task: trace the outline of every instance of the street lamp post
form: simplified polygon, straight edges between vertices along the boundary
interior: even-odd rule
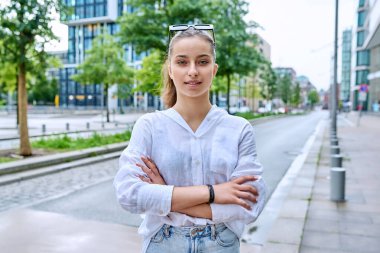
[[[331,108],[332,112],[331,123],[331,131],[337,135],[337,84],[337,62],[338,38],[338,0],[336,0],[335,3],[335,28],[334,49],[334,79],[333,84],[331,88],[331,97],[332,95],[331,102]]]

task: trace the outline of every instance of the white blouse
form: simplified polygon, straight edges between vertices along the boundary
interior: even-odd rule
[[[139,234],[144,236],[143,253],[145,252],[151,239],[164,223],[174,226],[187,226],[223,223],[239,237],[243,234],[244,225],[255,221],[264,207],[265,201],[265,184],[261,176],[259,180],[249,183],[257,188],[259,195],[257,203],[250,203],[252,210],[247,210],[240,206],[232,204],[211,204],[212,220],[192,217],[187,215],[175,212],[170,212],[173,187],[178,186],[213,185],[229,181],[242,175],[261,175],[263,169],[257,158],[254,133],[252,125],[246,120],[240,117],[230,115],[224,110],[214,105],[195,133],[188,125],[178,112],[173,109],[146,114],[139,118],[134,127],[128,147],[123,152],[119,160],[120,168],[114,180],[118,201],[123,208],[131,212],[146,215],[139,229]],[[143,171],[134,164],[143,163],[140,156],[148,156],[154,161],[167,185],[149,184],[140,180],[137,175],[144,175]]]

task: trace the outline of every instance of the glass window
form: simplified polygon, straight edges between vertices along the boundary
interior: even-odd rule
[[[69,38],[75,38],[75,27],[69,27]]]
[[[361,66],[363,65],[368,66],[369,64],[369,50],[364,50],[362,51],[358,51],[357,54],[357,66]]]
[[[77,6],[75,9],[76,18],[79,19],[85,18],[84,17],[84,7],[82,6]]]
[[[101,94],[101,85],[99,84],[95,84],[95,93],[100,94]]]
[[[90,84],[88,85],[86,85],[86,92],[89,93],[94,93],[94,85]]]
[[[356,84],[368,84],[368,81],[367,77],[369,73],[369,71],[367,70],[359,70],[361,71],[356,71]]]
[[[364,31],[361,31],[357,32],[357,46],[359,47],[363,45],[365,38],[365,33]]]
[[[93,29],[91,25],[87,25],[89,26],[85,26],[84,29],[84,37],[92,37],[92,33]]]
[[[79,5],[83,5],[84,4],[84,0],[76,0],[76,5],[78,6]]]
[[[364,25],[366,17],[366,13],[367,15],[366,11],[361,11],[359,12],[358,13],[358,27],[362,27]]]
[[[365,3],[365,0],[359,0],[359,7],[363,7]]]
[[[90,18],[94,16],[94,5],[87,5],[85,10],[86,10],[85,16],[86,18]]]
[[[69,80],[68,83],[68,93],[71,94],[75,94],[75,82],[71,80]]]
[[[104,16],[105,16],[105,11],[104,4],[97,4],[95,8],[95,17]]]
[[[94,0],[85,0],[85,3],[88,4],[93,4],[94,2]]]
[[[84,51],[86,51],[90,49],[91,49],[92,45],[92,39],[90,38],[86,38],[84,41]]]
[[[84,94],[85,89],[84,85],[78,83],[77,86],[77,93],[80,94]]]
[[[100,3],[105,4],[107,3],[107,0],[95,0],[96,3]]]

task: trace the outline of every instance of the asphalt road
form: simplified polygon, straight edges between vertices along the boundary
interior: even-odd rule
[[[293,116],[275,119],[255,125],[258,155],[260,160],[264,167],[264,178],[268,187],[269,197],[285,173],[296,156],[300,153],[308,138],[312,134],[320,120],[327,117],[327,113],[323,111],[319,111],[307,115]],[[40,210],[49,211],[66,214],[83,219],[90,219],[107,222],[137,226],[141,221],[140,215],[130,214],[120,208],[116,202],[111,178],[110,180],[76,191],[68,195],[52,200],[35,205],[32,208]]]

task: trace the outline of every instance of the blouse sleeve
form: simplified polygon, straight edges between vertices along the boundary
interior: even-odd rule
[[[135,164],[138,163],[143,164],[141,156],[151,156],[152,138],[152,128],[146,115],[143,115],[136,123],[133,129],[130,141],[127,148],[122,153],[119,160],[119,170],[114,179],[114,185],[118,201],[123,208],[133,213],[142,213],[161,216],[165,216],[169,214],[171,207],[171,202],[173,186],[153,184],[145,183],[137,175],[144,175],[144,172]]]
[[[266,188],[265,183],[261,176],[263,171],[263,166],[258,162],[257,156],[254,132],[253,127],[248,122],[242,132],[238,149],[238,162],[236,167],[229,180],[242,176],[247,175],[259,176],[258,180],[246,183],[255,187],[258,191],[258,196],[257,203],[249,202],[252,210],[248,210],[238,205],[230,204],[211,204],[212,216],[213,221],[217,223],[241,220],[248,224],[256,220],[264,207],[266,196]]]

